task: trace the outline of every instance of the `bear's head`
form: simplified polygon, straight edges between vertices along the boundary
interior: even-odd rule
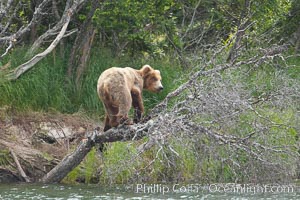
[[[161,79],[160,71],[159,70],[155,70],[150,66],[148,65],[144,65],[141,70],[140,69],[144,82],[143,88],[149,91],[154,92],[159,92],[163,90],[163,87],[161,82],[162,78]]]

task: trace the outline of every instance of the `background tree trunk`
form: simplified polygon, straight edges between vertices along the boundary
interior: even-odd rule
[[[300,51],[300,24],[295,34],[296,39],[295,50],[295,54],[299,53]]]
[[[72,48],[72,49],[69,60],[67,73],[68,77],[72,80],[75,77],[76,86],[79,87],[80,84],[79,84],[81,77],[84,72],[86,68],[86,64],[90,55],[90,51],[93,41],[95,34],[95,29],[93,26],[92,22],[92,18],[94,14],[96,9],[98,8],[99,2],[97,1],[92,1],[91,9],[88,14],[86,19],[84,22],[81,26],[76,38],[75,43]]]

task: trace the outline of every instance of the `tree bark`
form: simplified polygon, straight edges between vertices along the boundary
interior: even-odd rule
[[[55,167],[41,179],[41,182],[48,183],[55,183],[59,182],[71,171],[77,166],[78,166],[94,145],[94,143],[91,139],[91,138],[86,139],[88,140],[82,140],[82,142],[77,147],[75,151],[68,155]]]
[[[80,86],[80,82],[82,75],[86,69],[87,63],[88,60],[90,56],[90,52],[94,38],[96,32],[94,28],[90,28],[88,31],[87,36],[84,43],[82,47],[82,51],[80,61],[79,59],[79,64],[76,71],[76,78],[75,82],[78,89]]]
[[[56,0],[52,0],[52,11],[54,14],[54,16],[58,22],[61,18],[61,17],[59,13]],[[64,39],[63,38],[60,42],[59,51],[61,57],[64,57],[64,53],[65,45]]]

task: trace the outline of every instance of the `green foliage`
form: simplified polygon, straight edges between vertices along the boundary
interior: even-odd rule
[[[174,33],[176,28],[176,17],[173,13],[178,11],[181,8],[179,4],[169,0],[161,1],[157,2],[153,1],[140,1],[126,0],[117,2],[111,1],[105,1],[99,9],[98,8],[93,19],[98,28],[99,27],[101,31],[110,36],[111,40],[110,41],[112,46],[118,54],[122,54],[124,49],[125,48],[119,47],[124,45],[131,54],[139,53],[139,51],[144,51],[150,53],[151,55],[158,56],[163,55],[165,46],[167,44],[165,34],[166,27]]]
[[[134,162],[131,157],[132,154],[136,154],[136,149],[128,143],[122,142],[116,142],[109,145],[106,150],[103,154],[103,161],[104,165],[102,171],[101,178],[100,176],[101,182],[110,184],[112,183],[123,184],[129,182],[129,179],[134,175],[135,169],[138,164],[135,159]]]
[[[286,61],[288,62],[288,63],[290,67],[287,68],[285,72],[286,72],[287,75],[291,78],[295,80],[300,81],[300,61],[298,57],[292,57]]]
[[[291,8],[291,1],[289,0],[264,0],[262,1],[257,1],[253,2],[252,6],[253,12],[253,18],[256,23],[255,27],[257,32],[262,33],[265,31],[267,31],[272,28],[276,25],[287,16],[289,11]]]
[[[82,171],[80,165],[78,166],[69,173],[62,181],[64,183],[76,183],[78,178],[81,176],[82,176]]]
[[[292,0],[290,1],[290,5],[291,5],[287,15],[285,15],[285,19],[284,17],[280,22],[278,38],[280,37],[284,37],[288,39],[299,29],[300,13],[300,2],[297,0]]]
[[[97,152],[95,148],[93,148],[88,154],[85,159],[83,164],[84,166],[85,179],[85,183],[90,183],[92,179],[92,178],[96,176],[98,167],[100,163],[99,159],[97,157]]]
[[[154,182],[162,182],[166,181],[171,182],[190,182],[194,181],[197,176],[198,178],[198,170],[199,166],[197,160],[197,153],[194,144],[190,138],[183,138],[179,139],[174,137],[170,137],[166,146],[153,147],[149,152],[143,154],[143,157],[138,168],[140,171],[141,178],[144,176],[149,176],[149,171],[151,171],[150,179],[149,181]],[[154,163],[150,166],[146,163],[150,163],[152,162]],[[176,152],[176,154],[173,153]]]
[[[179,172],[182,173],[182,177],[181,179],[186,182],[194,181],[193,180],[194,178],[197,173],[197,169],[199,166],[197,162],[197,159],[194,146],[191,141],[188,140],[190,139],[184,138],[184,141],[178,142],[177,140],[172,146],[174,147],[174,151],[178,153],[179,155],[177,159],[176,160],[176,165],[179,166]],[[184,146],[181,144],[182,142],[185,144]]]
[[[13,162],[11,157],[10,154],[9,150],[5,149],[1,149],[0,152],[0,166],[4,167],[8,165]]]

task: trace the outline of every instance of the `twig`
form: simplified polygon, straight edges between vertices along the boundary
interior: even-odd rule
[[[0,57],[1,58],[5,56],[13,46],[13,41],[12,39],[9,43],[9,45],[6,49],[6,50]]]
[[[30,180],[22,168],[19,162],[17,157],[12,149],[10,149],[10,152],[13,158],[15,163],[16,163],[18,170],[20,174],[24,179],[26,182],[30,182]]]

